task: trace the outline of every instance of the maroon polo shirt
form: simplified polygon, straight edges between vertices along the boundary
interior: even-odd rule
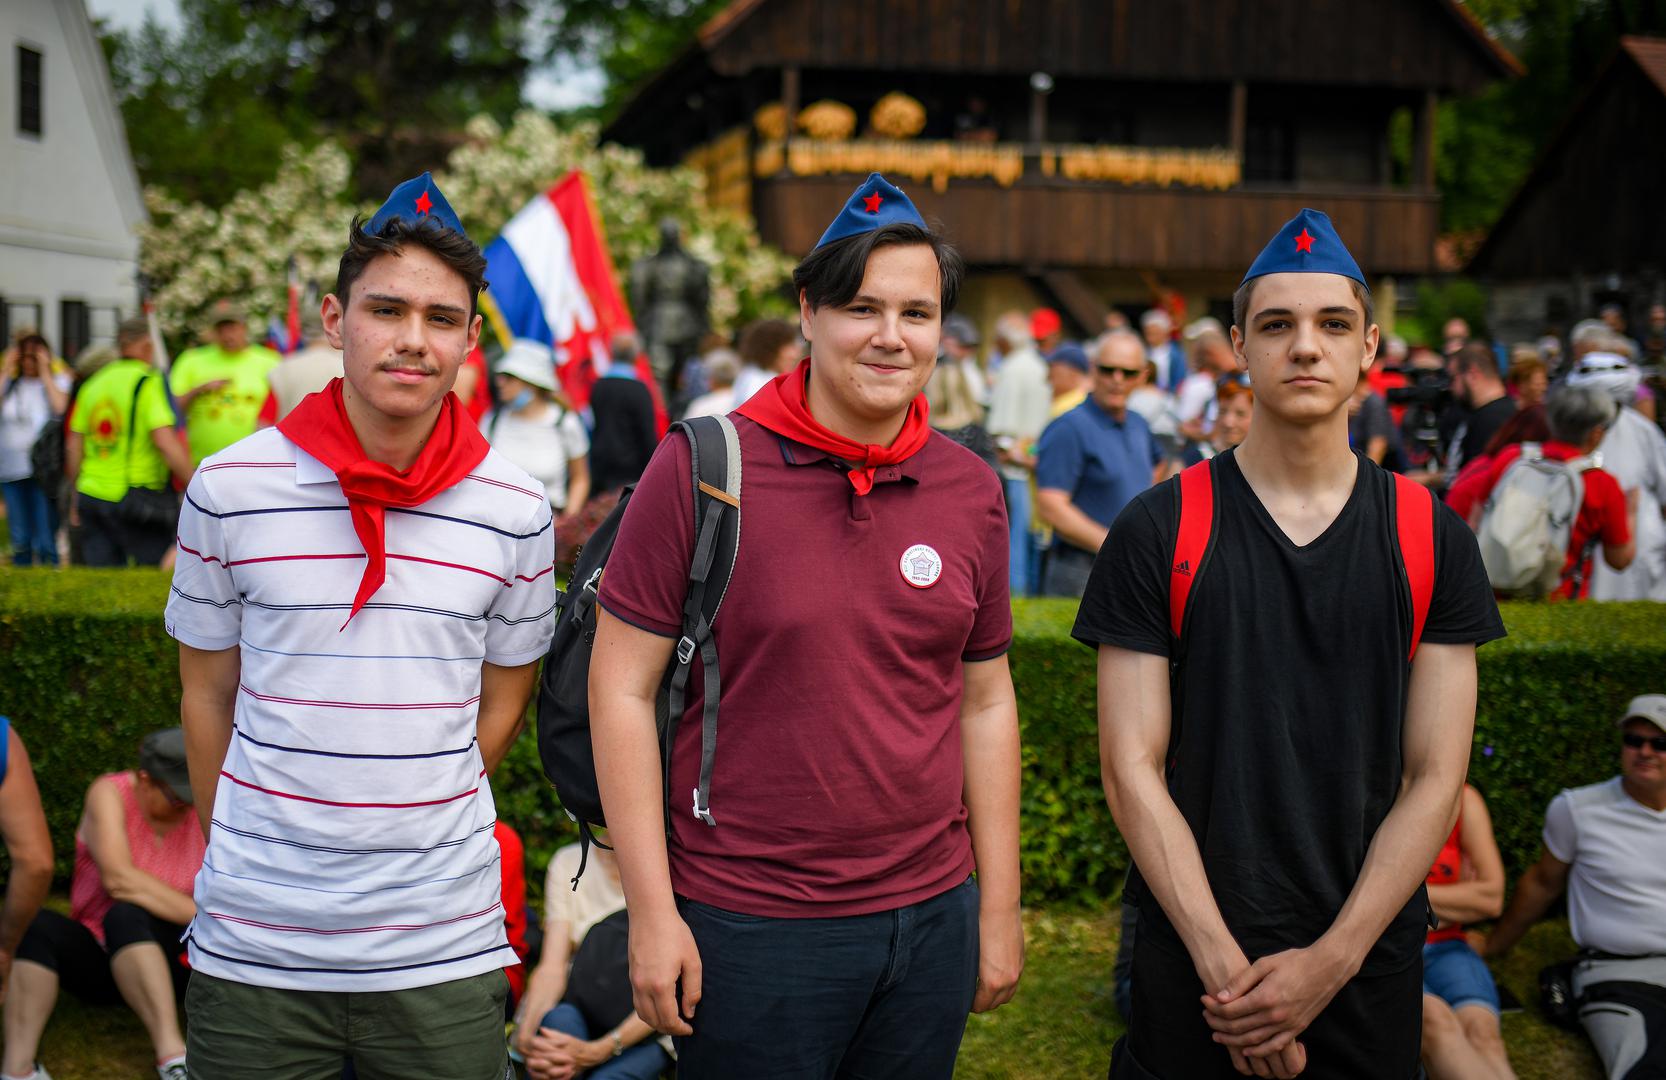
[[[878,470],[871,494],[856,497],[841,462],[735,415],[742,456],[741,530],[737,563],[714,629],[723,686],[710,806],[715,828],[692,817],[692,793],[698,782],[703,678],[696,662],[672,755],[670,872],[677,894],[732,911],[773,918],[868,914],[920,902],[959,884],[974,867],[964,808],[960,719],[964,663],[1001,656],[1011,640],[1006,515],[999,479],[978,457],[935,431],[917,455]],[[690,453],[684,437],[662,442],[629,504],[603,580],[599,601],[614,616],[655,634],[678,637],[694,537]]]

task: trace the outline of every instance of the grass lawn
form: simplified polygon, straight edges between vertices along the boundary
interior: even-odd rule
[[[1112,1002],[1110,975],[1119,927],[1115,909],[1105,914],[1039,911],[1028,914],[1028,967],[1016,999],[1002,1010],[970,1018],[956,1073],[965,1080],[1094,1080],[1105,1075],[1111,1043],[1124,1028]],[[1599,1064],[1583,1038],[1546,1024],[1536,1012],[1536,973],[1541,966],[1574,950],[1563,921],[1538,925],[1497,970],[1502,983],[1529,1005],[1526,1011],[1504,1017],[1504,1034],[1520,1080],[1600,1080]],[[61,1000],[42,1045],[41,1059],[56,1080],[153,1080],[148,1043],[141,1026],[124,1008],[87,1008],[67,994]]]

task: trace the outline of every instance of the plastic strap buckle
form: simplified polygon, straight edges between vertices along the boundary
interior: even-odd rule
[[[701,804],[701,792],[697,787],[693,792],[693,803],[692,812],[695,817],[709,826],[715,827],[715,821],[707,808],[703,808]]]
[[[685,635],[677,642],[676,655],[679,663],[683,665],[689,664],[697,651],[698,647],[693,639]]]
[[[603,568],[598,567],[584,583],[583,589],[593,594],[599,593],[599,584],[603,572]]]

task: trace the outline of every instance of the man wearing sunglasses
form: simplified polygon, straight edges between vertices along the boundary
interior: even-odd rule
[[[1096,555],[1110,526],[1125,505],[1154,481],[1154,469],[1162,457],[1144,418],[1128,409],[1128,397],[1144,377],[1145,359],[1141,341],[1129,330],[1112,330],[1103,337],[1093,361],[1088,398],[1053,421],[1042,434],[1036,453],[1037,514],[1056,531],[1043,574],[1043,594],[1081,598]]]
[[[1562,791],[1547,808],[1541,858],[1521,877],[1512,900],[1485,944],[1483,956],[1502,956],[1565,890],[1572,937],[1581,949],[1571,978],[1581,1023],[1595,1047],[1610,1078],[1666,1075],[1666,948],[1666,693],[1633,697],[1620,719],[1620,775],[1594,785]]]

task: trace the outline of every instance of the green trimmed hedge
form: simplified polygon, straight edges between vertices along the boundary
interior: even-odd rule
[[[145,570],[0,571],[0,714],[12,716],[34,759],[63,874],[68,874],[83,792],[95,775],[133,763],[143,733],[178,722],[177,651],[161,627],[168,577]],[[1503,610],[1510,637],[1481,649],[1479,705],[1471,779],[1487,796],[1511,879],[1537,855],[1543,809],[1558,790],[1613,776],[1618,762],[1613,720],[1632,694],[1666,690],[1666,608],[1652,604],[1508,605]],[[1068,638],[1075,604],[1064,601],[1023,601],[1016,604],[1012,667],[1024,730],[1023,873],[1028,901],[1092,903],[1117,894],[1127,862],[1127,850],[1113,826],[1099,787],[1093,653]],[[549,854],[573,834],[542,774],[530,734],[518,743],[492,783],[501,813],[526,839],[530,886],[538,893]]]

